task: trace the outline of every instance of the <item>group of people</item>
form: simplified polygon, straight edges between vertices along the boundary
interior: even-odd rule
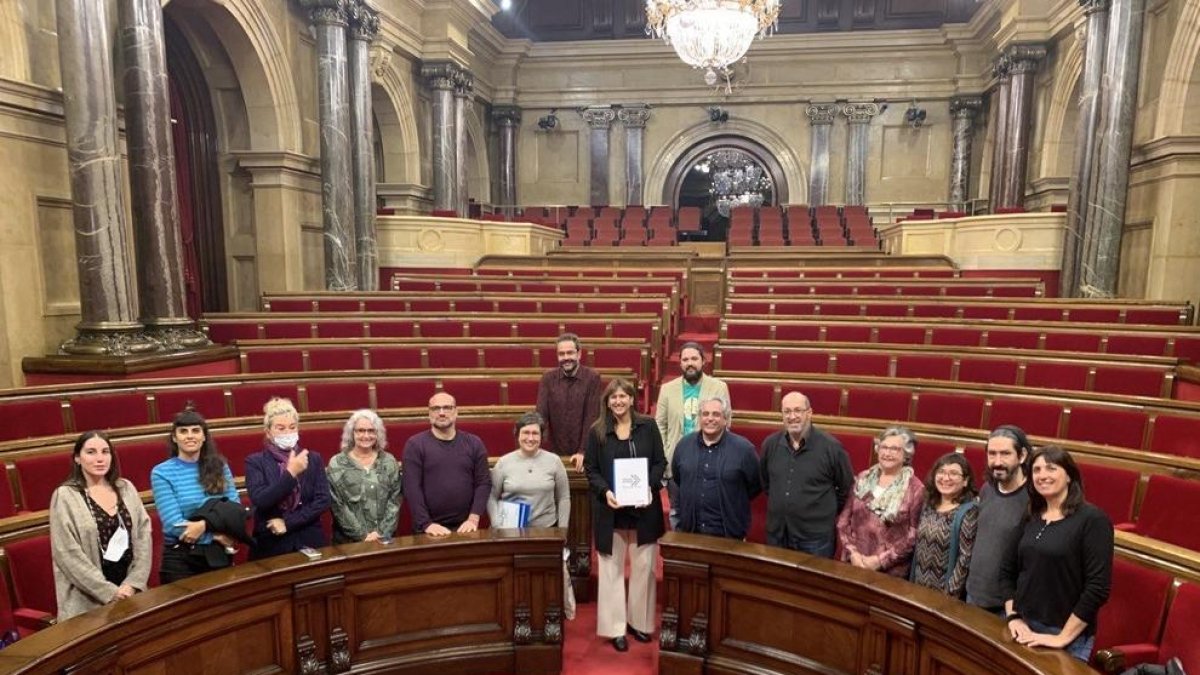
[[[628,650],[627,636],[648,643],[654,631],[656,542],[668,529],[743,540],[751,529],[751,501],[766,493],[766,543],[912,580],[998,614],[1020,644],[1063,649],[1085,661],[1090,654],[1098,611],[1109,594],[1113,548],[1113,525],[1101,510],[1084,500],[1083,480],[1070,454],[1055,445],[1034,449],[1019,427],[1005,425],[992,432],[987,443],[988,476],[978,493],[971,465],[957,452],[939,458],[924,478],[911,468],[919,440],[910,429],[893,425],[877,435],[874,465],[854,476],[848,454],[835,437],[812,424],[812,405],[802,393],[790,392],[781,399],[782,428],[765,440],[760,451],[731,429],[732,409],[727,385],[706,373],[703,346],[689,342],[681,348],[681,376],[661,386],[653,418],[637,413],[635,385],[619,377],[602,386],[598,373],[584,365],[579,337],[566,333],[556,340],[558,367],[542,376],[536,411],[520,416],[514,427],[515,449],[490,468],[482,439],[457,427],[457,406],[452,395],[439,391],[429,401],[430,428],[406,440],[402,468],[389,451],[383,420],[372,410],[355,411],[344,425],[340,451],[325,465],[321,455],[300,443],[299,415],[290,401],[274,397],[264,407],[264,448],[246,460],[245,480],[253,517],[253,536],[249,538],[232,473],[213,442],[206,421],[192,409],[176,415],[166,444],[170,457],[151,472],[155,506],[163,525],[162,584],[227,566],[239,543],[248,543],[252,560],[327,544],[319,519],[331,510],[334,542],[390,542],[397,528],[402,498],[408,501],[414,532],[437,536],[476,531],[485,512],[493,524],[508,523],[510,502],[520,503],[527,527],[568,527],[570,508],[567,467],[585,473],[589,485],[595,549],[600,557],[596,631],[619,651]],[[150,521],[133,484],[121,478],[113,443],[101,432],[87,432],[75,442],[71,474],[51,499],[51,537],[60,619],[144,590],[150,573]],[[575,608],[569,578],[564,568],[564,614],[573,619]],[[660,486],[664,486],[671,511],[665,520]],[[627,459],[642,467],[630,477]]]

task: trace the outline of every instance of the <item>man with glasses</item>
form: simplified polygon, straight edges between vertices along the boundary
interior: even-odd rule
[[[536,409],[546,422],[549,436],[545,448],[562,457],[569,457],[575,469],[582,472],[586,435],[600,412],[601,379],[597,372],[581,363],[582,353],[578,336],[572,333],[564,333],[556,340],[556,351],[558,367],[544,374],[538,388]]]
[[[854,476],[848,455],[837,439],[812,425],[812,410],[808,398],[799,392],[790,392],[781,399],[784,428],[768,437],[763,443],[760,463],[763,489],[768,495],[766,530],[768,544],[831,558],[835,549],[836,520],[853,486]]]
[[[487,504],[491,489],[491,481],[486,449],[479,436],[456,429],[457,408],[455,398],[446,392],[439,392],[430,399],[429,410],[431,429],[414,435],[406,441],[403,452],[403,492],[408,498],[414,532],[438,536],[476,531]]]

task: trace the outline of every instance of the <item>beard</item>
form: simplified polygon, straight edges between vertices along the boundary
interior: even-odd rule
[[[566,374],[570,374],[576,371],[578,367],[578,361],[564,361],[559,364],[560,369]]]
[[[698,368],[689,367],[683,371],[683,378],[690,384],[694,384],[700,380],[703,374],[702,369]]]

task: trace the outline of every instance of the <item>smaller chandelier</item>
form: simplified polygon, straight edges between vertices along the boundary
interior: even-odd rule
[[[705,82],[710,86],[716,85],[720,75],[728,81],[731,70],[730,66],[743,57],[755,37],[764,37],[774,32],[780,10],[780,0],[646,0],[646,33],[663,39],[674,48],[681,60],[696,68],[705,68]]]

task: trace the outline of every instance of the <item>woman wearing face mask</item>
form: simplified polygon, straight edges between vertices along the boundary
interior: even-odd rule
[[[250,559],[258,559],[300,550],[305,547],[318,548],[328,544],[320,525],[320,517],[331,505],[330,491],[321,457],[317,452],[303,449],[299,442],[299,423],[298,414],[290,399],[273,397],[264,407],[265,445],[263,450],[248,457],[246,463],[246,486],[254,511],[256,544],[251,547]]]
[[[570,512],[570,496],[569,481],[562,459],[557,455],[541,448],[545,422],[542,416],[536,412],[528,412],[517,419],[514,430],[519,448],[500,458],[491,470],[492,486],[487,508],[492,528],[498,528],[502,522],[502,500],[518,500],[529,504],[527,527],[548,528],[568,528]],[[569,576],[564,565],[565,584],[564,591],[564,614],[568,620],[575,617],[575,600]]]
[[[229,536],[208,532],[205,520],[191,518],[208,500],[223,497],[236,504],[239,499],[232,472],[211,438],[206,420],[197,411],[186,409],[175,416],[168,444],[171,457],[153,468],[151,477],[155,506],[163,528],[163,551],[160,569],[160,583],[166,584],[212,570],[228,567],[231,561],[225,549],[235,544]]]
[[[49,520],[53,566],[59,621],[146,590],[151,564],[151,531],[149,519],[136,489],[128,480],[121,479],[115,450],[102,432],[92,431],[80,435],[74,443],[71,475],[52,495]]]

